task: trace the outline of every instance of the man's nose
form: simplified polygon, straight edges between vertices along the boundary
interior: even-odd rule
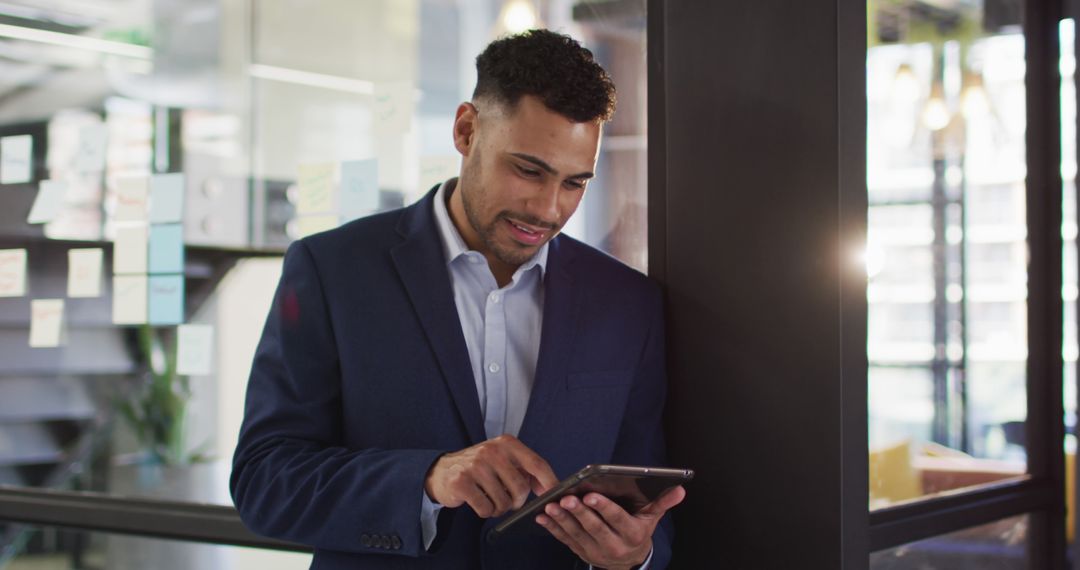
[[[527,204],[528,213],[539,221],[546,224],[559,225],[560,221],[560,214],[558,206],[559,190],[559,183],[541,185],[530,199]]]

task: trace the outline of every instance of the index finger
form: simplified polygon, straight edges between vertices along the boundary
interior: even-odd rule
[[[524,444],[515,438],[510,441],[510,457],[519,469],[531,476],[539,485],[539,490],[534,486],[533,491],[539,495],[558,484],[559,480],[555,475],[548,462]]]

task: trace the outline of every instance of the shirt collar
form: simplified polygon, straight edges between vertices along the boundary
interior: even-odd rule
[[[447,198],[454,191],[458,178],[451,178],[443,183],[438,189],[434,198],[434,214],[443,246],[444,253],[448,266],[461,256],[474,255],[484,257],[480,253],[469,249],[450,218],[447,206]],[[513,281],[517,280],[518,276],[534,267],[539,266],[541,278],[546,270],[549,243],[545,242],[533,257],[523,264],[515,271]]]

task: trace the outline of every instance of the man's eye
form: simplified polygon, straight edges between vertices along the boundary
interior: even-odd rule
[[[528,177],[537,177],[541,174],[539,171],[518,166],[517,168],[522,175]]]
[[[579,190],[583,190],[585,187],[585,182],[570,180],[565,182],[566,185],[574,189]]]

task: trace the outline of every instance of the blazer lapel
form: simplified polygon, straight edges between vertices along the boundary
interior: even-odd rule
[[[434,189],[423,199],[407,210],[398,226],[398,232],[405,236],[405,241],[391,249],[391,256],[439,364],[469,438],[474,445],[486,439],[474,377],[454,299],[446,263],[433,212]]]
[[[565,384],[567,369],[578,328],[577,319],[581,297],[579,289],[575,287],[570,267],[573,260],[571,252],[560,237],[550,242],[546,275],[541,341],[532,392],[518,437],[527,444],[544,439],[544,423],[552,398]]]

